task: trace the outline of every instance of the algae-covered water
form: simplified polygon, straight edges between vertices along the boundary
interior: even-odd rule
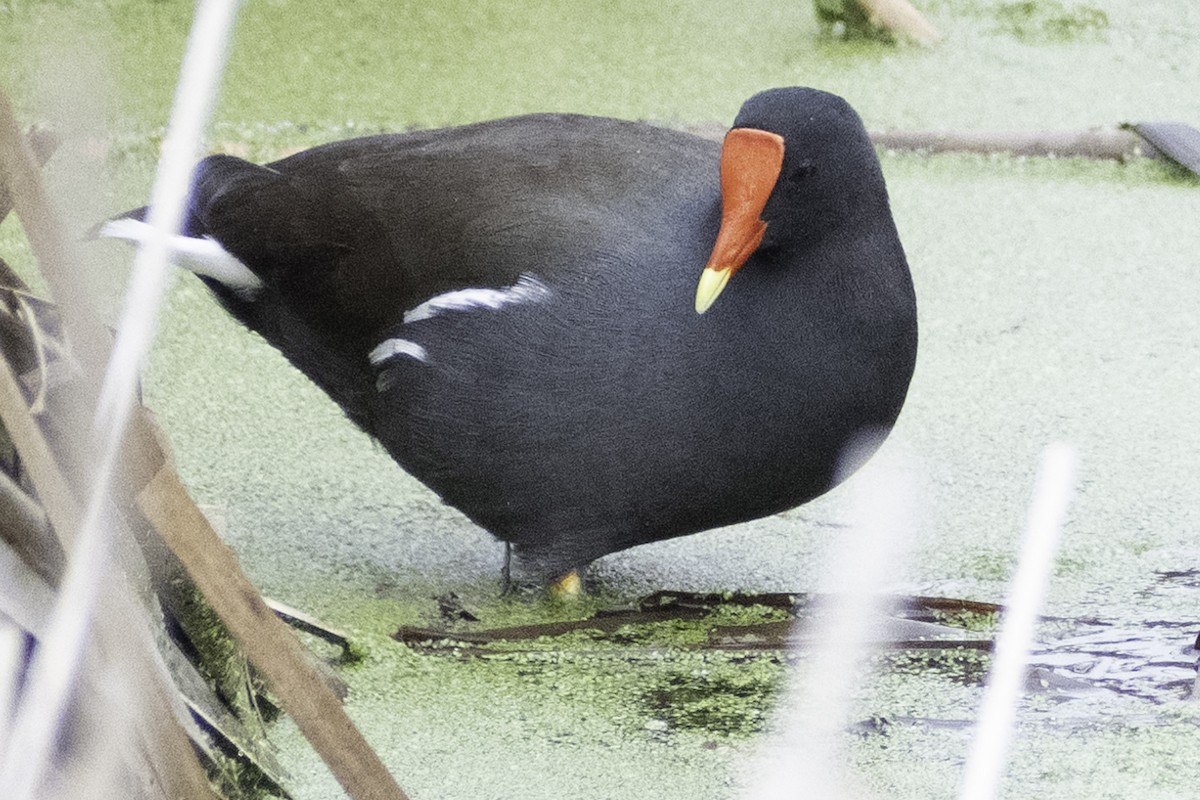
[[[884,454],[908,459],[919,488],[918,539],[888,591],[1000,601],[1010,574],[1039,451],[1051,440],[1069,440],[1080,449],[1081,477],[1050,593],[1048,614],[1109,624],[1104,630],[1060,622],[1044,627],[1042,661],[1090,686],[1058,694],[1036,685],[1023,710],[1005,797],[1193,797],[1200,780],[1196,710],[1185,699],[1198,618],[1200,428],[1195,401],[1200,372],[1200,182],[1158,162],[1115,163],[882,153],[882,162],[919,297],[922,345],[910,399]],[[349,630],[367,655],[340,673],[350,685],[349,711],[413,798],[498,797],[729,798],[751,781],[782,681],[805,673],[780,657],[685,651],[675,630],[648,630],[631,639],[545,642],[528,652],[464,658],[407,648],[388,638],[397,625],[442,625],[435,598],[451,592],[488,626],[581,614],[539,599],[497,600],[501,548],[399,470],[275,352],[228,320],[192,278],[176,282],[146,377],[145,398],[169,431],[183,476],[199,501],[219,509],[227,538],[264,592]],[[315,3],[259,0],[243,8],[210,147],[260,159],[337,137],[558,109],[675,123],[728,122],[745,96],[770,85],[807,84],[846,95],[871,128],[1064,130],[1147,120],[1200,123],[1200,8],[1191,2],[920,2],[945,41],[934,49],[823,37],[809,3],[609,2]],[[145,200],[192,8],[187,2],[0,2],[0,79],[25,119],[50,119],[68,136],[47,177],[80,228]],[[979,697],[977,666],[898,659],[861,684],[847,732],[848,767],[866,797],[952,797]],[[595,567],[596,593],[585,609],[621,603],[656,589],[811,591],[848,512],[848,494],[876,479],[870,466],[847,487],[788,515],[613,555]],[[297,798],[338,797],[337,785],[286,721],[273,728]],[[110,244],[93,245],[99,296],[117,297],[128,254]],[[28,273],[29,255],[12,220],[0,227],[0,255]]]

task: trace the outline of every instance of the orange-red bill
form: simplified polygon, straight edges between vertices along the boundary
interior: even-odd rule
[[[717,297],[734,271],[741,267],[760,244],[767,226],[761,218],[762,211],[778,180],[783,161],[784,143],[782,136],[762,130],[747,128],[734,128],[726,135],[721,156],[720,175],[722,198],[722,218],[716,241],[697,290],[696,311],[702,314]]]

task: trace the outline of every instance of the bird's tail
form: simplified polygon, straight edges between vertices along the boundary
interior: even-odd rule
[[[174,235],[167,240],[169,257],[175,265],[216,281],[248,299],[263,288],[263,281],[212,238]],[[100,237],[120,239],[139,247],[157,235],[155,230],[143,220],[145,209],[138,209],[103,223],[97,232]]]

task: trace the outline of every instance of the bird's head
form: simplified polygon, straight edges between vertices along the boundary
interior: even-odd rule
[[[887,198],[874,150],[858,115],[841,97],[813,89],[796,87],[768,90],[746,101],[724,141],[720,162],[722,206],[721,222],[715,244],[697,287],[695,309],[702,314],[713,304],[732,276],[754,253],[783,245],[812,242],[853,213],[863,198]]]

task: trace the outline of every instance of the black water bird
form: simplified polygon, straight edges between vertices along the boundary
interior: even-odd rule
[[[229,313],[274,345],[416,478],[512,548],[531,576],[554,578],[624,548],[775,514],[820,496],[846,475],[842,452],[862,431],[887,432],[901,410],[914,366],[917,345],[916,306],[910,274],[892,217],[878,159],[858,116],[843,99],[814,89],[790,88],[760,92],[745,103],[722,144],[654,125],[578,115],[537,114],[450,128],[332,142],[262,166],[221,154],[200,162],[175,260],[198,273]],[[106,225],[105,234],[135,240],[147,236],[142,208]]]

